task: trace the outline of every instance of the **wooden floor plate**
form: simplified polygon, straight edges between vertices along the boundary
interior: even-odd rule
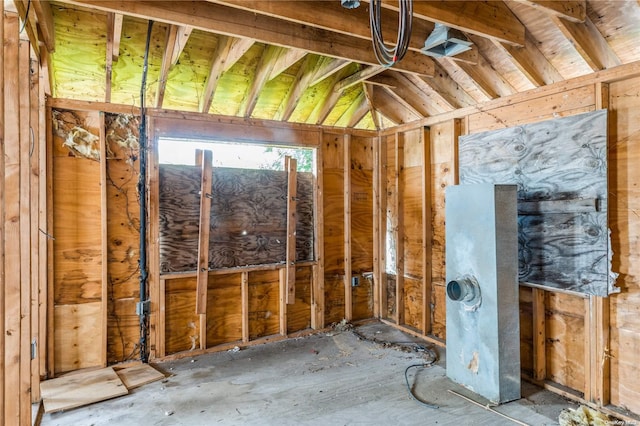
[[[41,392],[44,403],[45,412],[50,413],[73,408],[116,397],[128,394],[128,390],[123,382],[111,367],[66,376],[45,381],[41,383]]]

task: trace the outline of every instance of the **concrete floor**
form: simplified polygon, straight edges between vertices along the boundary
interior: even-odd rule
[[[157,364],[156,367],[168,375],[167,379],[133,390],[129,395],[64,412],[45,414],[41,425],[341,425],[514,425],[512,421],[475,405],[447,391],[453,390],[483,403],[482,399],[445,378],[444,351],[438,348],[439,360],[433,367],[411,369],[409,377],[415,392],[422,400],[439,405],[439,409],[427,408],[409,397],[403,372],[410,365],[427,361],[428,352],[415,352],[416,344],[402,343],[400,348],[360,339],[350,331],[333,331],[312,336],[247,348],[237,352],[221,352]],[[577,405],[557,395],[523,382],[521,399],[494,409],[529,425],[556,425],[561,409]],[[384,324],[372,323],[357,328],[358,332],[379,342],[409,342],[418,340]]]

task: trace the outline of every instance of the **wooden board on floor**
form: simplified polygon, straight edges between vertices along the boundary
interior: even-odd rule
[[[69,409],[128,394],[127,388],[112,367],[105,368],[67,376],[45,381],[41,383],[41,390],[46,414]]]
[[[164,379],[165,375],[148,364],[143,364],[135,363],[131,365],[122,365],[121,368],[113,367],[117,374],[128,390],[136,388],[152,382]]]

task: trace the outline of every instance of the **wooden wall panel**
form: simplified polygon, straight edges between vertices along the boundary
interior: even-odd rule
[[[555,382],[580,391],[584,389],[585,380],[584,357],[584,343],[585,339],[584,332],[584,299],[580,297],[558,293],[547,292],[545,301],[546,307],[546,358],[547,378]]]
[[[279,303],[280,297],[279,293],[280,289],[279,274],[278,270],[272,271],[249,272],[249,335],[252,340],[258,337],[274,335],[279,333]]]
[[[224,275],[214,275],[210,274],[208,279],[207,302],[207,330],[206,334],[207,338],[206,346],[209,347],[221,344],[242,340],[241,293],[241,274],[239,273]],[[193,296],[195,300],[195,291]]]
[[[613,270],[620,273],[617,283],[621,289],[621,293],[609,297],[610,304],[611,396],[611,403],[640,414],[640,368],[637,361],[637,355],[640,351],[640,221],[637,213],[640,209],[640,130],[640,77],[629,79],[609,84],[609,106],[610,110],[609,133],[609,224],[612,232],[611,239],[613,255],[612,264]]]
[[[295,303],[287,305],[287,332],[290,333],[306,329],[311,327],[311,291],[313,276],[312,267],[296,267],[295,299]]]
[[[165,305],[165,350],[167,355],[179,352],[196,349],[200,347],[199,337],[200,335],[200,321],[199,316],[195,313],[196,291],[196,277],[189,278],[179,278],[166,280]]]
[[[324,282],[325,304],[325,324],[341,321],[345,317],[344,256],[344,164],[343,135],[324,133],[322,145],[323,165],[323,184],[324,192],[322,200],[324,213],[323,221],[324,241]]]
[[[533,360],[534,354],[533,335],[533,312],[532,289],[530,288],[521,286],[519,289],[519,307],[520,331],[521,335],[520,342],[521,368],[523,372],[530,377],[533,377]]]
[[[404,324],[418,330],[422,330],[423,293],[422,290],[422,280],[405,277],[404,286],[404,298],[405,296],[404,308],[405,312],[404,317]]]
[[[106,173],[107,181],[107,248],[108,252],[107,289],[108,294],[107,359],[109,363],[121,362],[131,357],[135,352],[140,336],[139,318],[136,314],[136,303],[139,299],[139,237],[140,215],[137,187],[139,171],[138,150],[138,116],[105,114],[105,129],[107,157]]]
[[[53,230],[53,305],[49,308],[54,310],[54,353],[55,373],[74,369],[101,365],[103,357],[102,351],[107,337],[102,334],[102,309],[96,308],[107,302],[102,300],[103,289],[102,274],[102,228],[103,220],[101,208],[101,175],[99,159],[100,151],[100,113],[94,112],[53,111]],[[80,348],[76,350],[65,350],[69,348]]]

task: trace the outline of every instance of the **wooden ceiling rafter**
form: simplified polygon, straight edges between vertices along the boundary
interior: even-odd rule
[[[338,82],[334,88],[335,91],[341,92],[370,78],[385,71],[388,67],[380,66],[367,66]]]
[[[471,1],[473,2],[440,0],[441,1],[418,1],[413,3],[413,17],[440,23],[452,28],[484,37],[498,40],[510,44],[520,46],[524,45],[525,27],[503,1]],[[398,10],[398,0],[383,0],[383,7]]]
[[[496,48],[489,40],[474,35],[468,34],[468,38],[477,46],[480,54],[478,63],[474,66],[462,63],[460,64],[461,68],[483,88],[492,92],[498,97],[508,96],[517,92],[514,86],[505,73],[505,68],[497,64],[496,66],[492,60],[497,60],[491,56],[492,50]],[[523,78],[518,75],[517,78]]]
[[[110,0],[64,0],[65,3],[107,11],[116,12],[137,17],[178,25],[189,25],[204,31],[252,39],[268,44],[304,50],[324,56],[339,57],[350,61],[372,65],[379,65],[371,46],[371,42],[361,38],[325,30],[243,10],[209,2],[187,1],[176,2],[164,1],[144,1],[126,2]],[[433,75],[433,60],[419,52],[409,50],[403,60],[395,65],[397,71],[408,72],[428,76]]]
[[[37,20],[34,13],[29,12],[27,16],[27,10],[28,0],[14,0],[14,4],[15,6],[22,25],[26,18],[26,24],[24,24],[24,32],[25,30],[30,41],[36,40],[36,42],[32,42],[31,46],[38,57],[40,56],[40,47],[38,42],[40,39],[37,26]]]
[[[430,116],[429,114],[425,115],[415,106],[410,102],[406,99],[403,98],[400,94],[393,90],[387,87],[380,87],[381,90],[383,90],[395,100],[398,105],[402,105],[400,106],[409,112],[416,117],[409,121],[416,120]],[[403,122],[408,122],[407,120]]]
[[[370,111],[369,104],[365,92],[364,87],[362,93],[358,98],[357,98],[359,102],[358,106],[352,114],[346,127],[356,127],[365,117]]]
[[[284,121],[288,121],[299,103],[305,91],[311,86],[311,82],[314,76],[314,70],[319,60],[318,56],[307,55],[296,76],[287,94],[282,102],[281,112],[279,111],[277,119]]]
[[[176,25],[176,34],[174,42],[174,46],[172,50],[172,55],[170,61],[171,67],[177,64],[182,53],[193,31],[193,27],[185,25]]]
[[[256,105],[261,92],[267,82],[269,77],[278,57],[284,48],[276,45],[266,45],[264,51],[258,64],[254,75],[249,87],[249,89],[239,108],[238,115],[246,118],[251,117]]]
[[[440,65],[445,71],[451,81],[461,88],[463,92],[469,95],[473,100],[471,105],[473,105],[491,100],[492,98],[486,94],[474,79],[459,65],[462,65],[446,57],[444,58],[439,58],[438,61]],[[424,79],[428,83],[431,79]]]
[[[395,125],[407,123],[415,120],[415,115],[404,107],[396,102],[394,97],[383,87],[376,86],[371,86],[373,95],[372,98],[378,112]]]
[[[205,82],[205,87],[199,103],[199,111],[203,113],[207,113],[211,107],[214,95],[221,76],[225,70],[225,64],[234,42],[233,37],[223,36],[219,36],[217,44],[210,69]]]
[[[293,65],[306,56],[308,52],[298,49],[285,49],[281,53],[274,63],[272,71],[268,77],[268,81],[272,80],[284,72]]]
[[[314,86],[329,77],[339,72],[352,63],[343,59],[335,58],[331,58],[325,57],[323,63],[315,70],[313,79],[310,83],[310,86]]]
[[[155,108],[162,108],[168,75],[172,64],[172,59],[175,47],[175,43],[178,31],[178,27],[174,25],[168,25],[166,31],[165,45],[162,63],[158,79],[158,87],[156,93]],[[109,57],[109,52],[107,52],[107,57]]]
[[[434,90],[414,76],[400,74],[392,71],[389,71],[375,77],[367,82],[377,82],[386,84],[387,88],[402,100],[398,102],[404,102],[407,104],[422,117],[426,117],[435,115],[446,112],[452,111],[453,107],[436,94]]]
[[[367,111],[362,112],[361,108],[364,102],[366,106],[366,98],[361,90],[360,92],[353,100],[345,111],[341,115],[336,121],[334,125],[342,125],[352,127],[351,122],[357,118],[356,115],[361,115],[360,119],[357,120],[358,122],[363,118]]]
[[[621,61],[591,20],[587,17],[583,23],[575,23],[556,16],[550,16],[557,27],[570,42],[585,61],[594,71],[598,71],[616,66],[621,65]]]
[[[425,79],[423,79],[418,76],[409,76],[408,74],[407,79],[409,80],[419,93],[423,93],[424,102],[434,103],[436,105],[443,111],[446,112],[455,110],[457,108],[449,102],[449,100],[436,90],[430,85],[425,82]]]
[[[512,62],[520,71],[534,86],[538,87],[564,80],[557,70],[539,49],[538,44],[529,31],[526,31],[524,47],[517,47],[494,41],[494,45],[510,58]]]
[[[342,94],[342,92],[334,90],[337,83],[348,75],[348,68],[343,68],[342,70],[334,74],[330,77],[331,79],[329,86],[328,96],[324,97],[316,106],[314,110],[318,110],[317,118],[314,124],[322,125],[338,102]]]
[[[586,0],[564,0],[560,1],[546,0],[515,0],[517,1],[539,9],[545,12],[573,22],[578,23],[584,22],[587,16],[586,13]]]
[[[420,80],[432,88],[444,101],[455,109],[471,106],[477,101],[466,91],[462,85],[452,78],[439,62],[436,62],[436,71],[433,78],[425,78],[418,76]]]
[[[36,15],[38,27],[40,31],[41,40],[50,54],[55,51],[55,35],[53,17],[50,2],[47,0],[41,0],[37,1],[31,1],[31,6]]]
[[[371,114],[373,123],[377,130],[383,129],[383,123],[381,118],[374,106],[373,99],[373,91],[372,87],[366,84],[363,84],[363,92],[365,96],[368,106],[370,114]]]

